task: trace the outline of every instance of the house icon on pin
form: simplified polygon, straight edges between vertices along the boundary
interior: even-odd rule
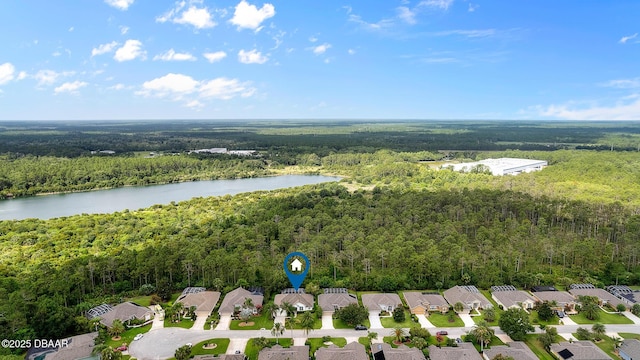
[[[302,271],[302,262],[300,262],[300,260],[296,258],[291,264],[291,271],[295,271],[297,272]]]

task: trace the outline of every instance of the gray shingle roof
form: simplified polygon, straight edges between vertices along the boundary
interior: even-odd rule
[[[317,350],[315,354],[316,360],[370,360],[363,345],[357,342],[351,342],[343,348],[337,347],[336,345],[332,345],[328,347],[322,347]]]
[[[528,346],[523,342],[516,342],[509,342],[508,345],[494,346],[488,349],[484,349],[484,353],[489,359],[493,359],[497,355],[501,354],[506,357],[509,356],[515,359],[520,360],[538,360],[538,358]]]
[[[575,341],[571,343],[567,342],[562,342],[558,344],[551,344],[551,351],[556,354],[560,353],[564,350],[568,350],[573,356],[569,358],[572,360],[611,360],[611,358],[598,347],[590,341]]]
[[[244,303],[246,298],[251,298],[254,306],[261,306],[263,302],[263,295],[253,295],[250,291],[240,287],[228,293],[224,298],[219,308],[218,312],[222,315],[230,315],[234,313],[236,306],[242,306]]]
[[[313,295],[309,294],[299,293],[292,293],[288,294],[277,294],[274,299],[274,303],[279,306],[286,302],[287,303],[293,305],[300,303],[308,307],[313,307],[314,303],[314,299]]]
[[[455,286],[445,291],[444,292],[444,297],[450,305],[454,306],[458,302],[464,304],[466,309],[469,310],[468,304],[475,303],[479,303],[481,308],[488,308],[493,307],[491,303],[482,293],[478,292],[469,291],[469,287]]]
[[[220,296],[220,292],[208,291],[197,292],[183,293],[176,301],[181,303],[187,308],[191,306],[196,306],[196,311],[200,312],[204,312],[211,313],[219,300]]]
[[[622,343],[619,349],[620,354],[626,354],[629,358],[634,359],[640,359],[640,340],[634,339],[625,339]]]
[[[101,323],[108,327],[112,326],[114,320],[118,319],[124,323],[129,320],[136,319],[140,319],[144,320],[153,316],[153,311],[146,307],[141,306],[131,302],[125,302],[114,306],[111,310],[104,314],[100,316],[101,320]]]
[[[362,294],[362,304],[370,310],[370,311],[381,310],[381,305],[395,307],[399,305],[402,306],[402,302],[400,298],[397,294],[393,293],[381,293],[377,294]]]
[[[397,348],[393,348],[388,344],[382,343],[380,344],[372,344],[371,349],[372,353],[375,354],[381,352],[384,354],[385,360],[427,360],[423,353],[419,349],[415,348],[410,348],[405,345],[401,345]]]
[[[439,348],[433,344],[429,348],[429,354],[431,360],[482,360],[482,358],[478,352],[475,348],[471,343],[463,343],[455,347],[445,347]]]
[[[293,346],[289,348],[284,348],[279,345],[275,345],[270,348],[265,348],[259,352],[258,360],[309,360],[309,346]]]
[[[346,306],[352,303],[358,303],[356,296],[348,293],[325,293],[318,296],[318,303],[323,311],[334,311],[336,307],[341,308]]]
[[[506,308],[514,306],[520,306],[521,303],[528,302],[535,303],[536,299],[532,296],[526,292],[521,290],[516,290],[514,291],[501,291],[493,292],[492,295],[497,301],[500,305],[501,304]]]

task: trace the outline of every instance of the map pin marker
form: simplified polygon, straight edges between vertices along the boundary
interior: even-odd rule
[[[306,255],[300,252],[292,252],[285,257],[284,262],[284,270],[292,285],[295,290],[298,290],[302,284],[309,270],[310,264],[309,260]]]

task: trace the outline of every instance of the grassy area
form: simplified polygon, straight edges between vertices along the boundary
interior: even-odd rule
[[[544,360],[555,360],[555,357],[545,350],[541,343],[537,340],[539,335],[535,334],[527,334],[524,341],[527,345],[534,353],[539,359]]]
[[[147,307],[151,305],[151,296],[137,296],[139,297],[135,297],[127,299],[127,301],[133,302],[137,304],[142,306]]]
[[[388,328],[396,328],[394,327],[410,328],[415,326],[419,323],[418,322],[414,322],[411,317],[411,315],[408,310],[404,310],[405,316],[405,321],[401,322],[396,322],[393,318],[392,316],[388,317],[383,317],[380,319],[383,327]]]
[[[500,317],[504,311],[499,309],[496,306],[494,309],[495,316],[495,320],[493,322],[489,322],[487,323],[491,326],[498,326],[498,321]],[[477,324],[481,321],[485,320],[484,315],[484,311],[481,311],[481,315],[479,316],[474,316],[473,315],[472,320]]]
[[[194,321],[190,319],[182,319],[178,322],[172,322],[170,318],[165,318],[164,321],[164,326],[165,328],[172,327],[178,327],[188,329],[192,327],[194,323]]]
[[[322,325],[322,320],[314,316],[315,320],[313,325],[313,329],[321,329]],[[298,320],[299,316],[296,318],[294,318],[294,324],[293,328],[298,330],[303,329]],[[290,329],[290,319],[286,319],[286,323],[285,324],[287,329]]]
[[[596,345],[606,353],[613,359],[617,359],[618,358],[615,352],[615,344],[613,340],[609,337],[608,336],[604,336],[602,340],[598,342],[595,342]]]
[[[436,327],[463,327],[464,323],[460,317],[452,311],[451,311],[444,315],[440,313],[433,313],[428,316],[428,320]],[[449,315],[453,313],[453,322],[449,322]]]
[[[558,325],[560,320],[555,314],[551,319],[546,321],[539,319],[538,314],[536,310],[530,310],[529,318],[532,325],[536,326],[541,324],[548,325]]]
[[[584,315],[580,313],[576,315],[571,315],[570,318],[578,324],[593,324],[597,323],[606,324],[633,324],[633,322],[622,314],[616,314],[618,313],[610,314],[605,312],[599,309],[599,318],[596,320],[591,320],[587,319]]]
[[[625,339],[636,339],[640,340],[640,334],[634,333],[618,333],[619,336]]]
[[[492,297],[491,294],[490,290],[480,290],[481,294],[483,294],[492,304],[494,309],[498,311],[499,310],[500,310],[499,306]]]
[[[247,321],[255,323],[250,326],[240,326],[241,320],[232,320],[230,324],[230,330],[258,330],[262,328],[269,330],[273,327],[273,320],[269,319],[269,315],[265,313],[258,316],[253,317]]]
[[[259,351],[257,347],[254,345],[253,340],[255,339],[250,339],[247,344],[245,350],[245,354],[249,360],[257,360]],[[291,338],[279,338],[279,344],[283,347],[291,347],[293,342]],[[277,340],[274,338],[269,338],[270,347],[276,344]]]
[[[215,339],[210,339],[196,344],[192,347],[191,356],[199,355],[203,355],[214,354],[214,355],[225,354],[229,345],[230,341],[231,340],[227,338],[217,339],[213,338]],[[206,344],[211,344],[213,343],[217,345],[214,349],[205,349],[202,347]]]
[[[305,344],[310,346],[310,352],[312,355],[315,354],[316,350],[320,348],[321,347],[327,347],[331,344],[325,344],[322,338],[309,338],[306,342]],[[347,343],[345,338],[339,338],[331,337],[329,341],[339,347],[344,347]]]
[[[342,321],[343,320],[333,318],[333,324],[335,329],[352,329],[355,327],[350,325],[349,325]],[[368,319],[367,319],[361,324],[369,328],[370,328],[370,323]]]
[[[359,343],[363,345],[364,345],[368,352],[369,348],[370,350],[371,343],[370,339],[367,337],[359,337],[358,340]]]
[[[151,324],[137,328],[133,328],[126,331],[121,335],[121,340],[115,341],[110,338],[106,341],[106,345],[113,347],[114,349],[120,346],[124,343],[129,344],[133,341],[133,339],[137,334],[144,333],[148,332],[151,328]]]
[[[504,344],[504,342],[503,342],[498,338],[495,336],[494,335],[491,339],[490,343],[486,346],[483,348],[487,349],[492,347],[493,346],[505,345]],[[481,348],[479,343],[475,342],[473,344],[477,351],[480,352]]]

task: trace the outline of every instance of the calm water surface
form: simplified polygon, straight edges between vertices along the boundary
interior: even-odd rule
[[[127,209],[134,210],[148,207],[157,204],[167,204],[173,201],[182,201],[197,197],[232,195],[245,192],[264,190],[271,190],[340,180],[341,178],[315,175],[287,175],[283,176],[245,179],[203,181],[135,187],[128,187],[105,190],[76,193],[51,195],[5,200],[0,200],[0,220],[35,218],[46,219],[81,214],[110,213]]]

